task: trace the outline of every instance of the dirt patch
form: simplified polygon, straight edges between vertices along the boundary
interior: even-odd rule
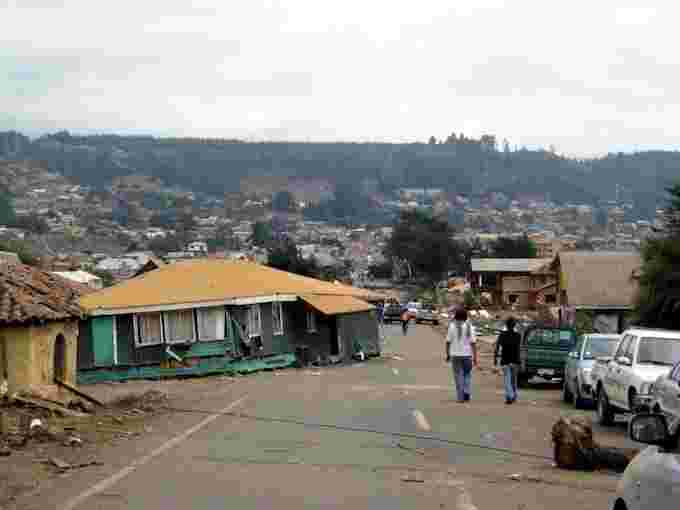
[[[103,445],[113,446],[151,432],[151,427],[146,424],[149,417],[165,412],[168,405],[167,394],[157,390],[150,390],[140,394],[130,393],[117,399],[105,408],[85,407],[92,412],[86,413],[82,410],[65,409],[61,413],[57,405],[52,409],[35,405],[4,401],[0,408],[0,509],[23,494],[37,490],[45,480],[99,465],[98,452]]]

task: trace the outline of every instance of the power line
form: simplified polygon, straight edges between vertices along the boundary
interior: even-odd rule
[[[474,448],[503,453],[515,456],[531,458],[543,460],[553,460],[551,457],[527,452],[523,452],[512,450],[505,448],[494,447],[481,444],[443,438],[435,436],[403,432],[394,432],[386,431],[365,427],[361,427],[316,423],[291,418],[269,417],[258,416],[237,412],[226,412],[222,413],[206,410],[179,408],[170,407],[165,409],[176,412],[199,414],[213,414],[269,423],[276,423],[297,425],[305,427],[341,431],[370,433],[379,435],[413,439],[428,440],[450,445]]]

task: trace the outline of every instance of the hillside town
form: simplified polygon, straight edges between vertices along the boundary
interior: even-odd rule
[[[64,271],[92,270],[110,274],[114,281],[123,280],[135,274],[153,257],[174,261],[206,256],[229,259],[246,258],[266,262],[268,252],[252,237],[256,224],[265,223],[294,241],[305,259],[313,258],[322,268],[344,267],[355,279],[369,276],[369,267],[385,264],[384,247],[392,232],[393,224],[373,225],[365,224],[341,225],[305,219],[303,209],[333,194],[330,182],[298,184],[275,183],[280,187],[248,182],[244,192],[217,197],[164,186],[160,180],[138,175],[116,178],[107,190],[95,190],[44,170],[39,164],[30,162],[3,162],[0,182],[13,196],[17,221],[15,225],[0,225],[0,240],[28,242],[44,267]],[[445,194],[441,189],[398,189],[392,198],[372,193],[369,198],[392,219],[405,210],[419,210],[448,219],[460,218],[453,239],[483,247],[501,238],[527,237],[535,244],[538,258],[550,258],[563,250],[634,251],[660,224],[629,217],[630,203],[613,201],[597,207],[581,204],[554,205],[544,196],[518,196],[513,198],[497,193],[474,197]],[[289,193],[295,202],[287,211],[277,211],[272,206],[276,193]]]

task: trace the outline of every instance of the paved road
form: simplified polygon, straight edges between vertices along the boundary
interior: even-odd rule
[[[544,509],[608,509],[617,479],[611,475],[562,472],[552,467],[549,432],[559,414],[576,412],[562,405],[557,389],[544,386],[523,391],[517,404],[504,406],[500,377],[490,371],[488,354],[483,358],[483,370],[475,372],[473,401],[467,405],[454,402],[449,367],[442,362],[443,341],[429,326],[413,326],[405,338],[397,326],[387,328],[386,352],[399,354],[403,359],[387,357],[351,366],[263,373],[228,383],[220,379],[203,379],[174,401],[178,411],[154,424],[154,436],[105,453],[106,466],[61,481],[20,502],[19,509],[61,508],[67,510],[118,509],[172,509],[221,510],[225,508],[373,508]],[[624,445],[620,428],[597,436],[610,444]]]

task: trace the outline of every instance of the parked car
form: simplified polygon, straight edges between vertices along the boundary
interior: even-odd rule
[[[678,434],[670,435],[664,415],[644,413],[636,415],[631,419],[629,426],[629,436],[635,441],[651,445],[639,453],[626,468],[618,485],[613,510],[666,510],[677,509],[680,498],[680,450],[678,446]]]
[[[591,382],[593,389],[593,398],[597,404],[597,393],[599,386],[599,382],[603,379],[607,372],[609,362],[613,360],[614,353],[616,353],[621,342],[621,335],[619,335],[619,339],[617,342],[611,355],[601,356],[596,357],[593,364],[590,376]]]
[[[417,302],[413,301],[415,302],[410,302],[406,305],[407,311],[408,309],[409,316],[412,320],[416,318],[418,309],[422,307],[423,306],[421,302]]]
[[[395,302],[391,302],[386,304],[384,308],[383,315],[383,322],[387,324],[394,322],[400,322],[401,318],[401,314],[404,307],[400,304]]]
[[[653,398],[652,393],[653,384],[659,377],[667,374],[675,363],[680,360],[680,331],[661,330],[638,328],[633,328],[624,332],[622,339],[612,360],[608,362],[606,371],[597,382],[597,417],[601,425],[612,424],[617,413],[633,412],[640,407],[649,406]]]
[[[588,403],[594,403],[594,389],[591,374],[596,358],[602,356],[612,356],[620,340],[620,335],[588,334],[580,336],[573,351],[568,354],[565,367],[565,372],[563,384],[563,401],[568,402],[574,402],[576,408],[582,408]]]
[[[428,322],[434,325],[439,325],[439,315],[436,309],[433,305],[425,304],[418,308],[417,308],[415,320],[417,324],[418,323]]]
[[[658,378],[654,383],[652,392],[653,396],[653,401],[651,406],[652,412],[664,415],[668,423],[669,432],[676,435],[680,429],[680,362],[678,362],[669,373]]]
[[[521,343],[520,356],[521,362],[518,377],[518,383],[524,385],[535,375],[550,378],[558,377],[563,379],[566,359],[569,352],[573,350],[577,340],[577,336],[575,330],[568,328],[561,328],[541,326],[530,326],[523,334]]]

